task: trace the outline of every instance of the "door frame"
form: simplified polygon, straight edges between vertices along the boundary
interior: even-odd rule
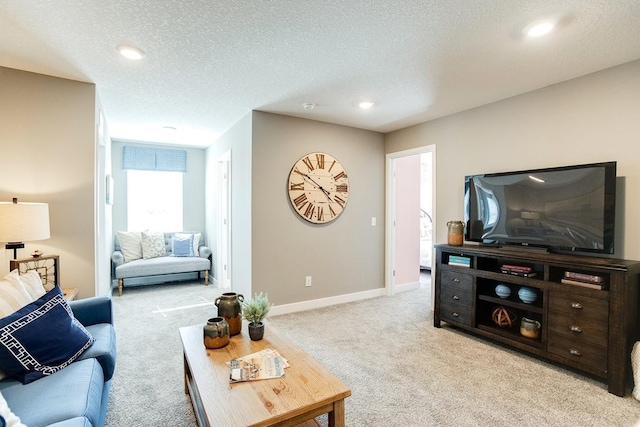
[[[217,227],[218,231],[217,248],[217,265],[218,271],[216,275],[217,281],[217,286],[223,289],[232,289],[231,264],[231,180],[231,150],[228,150],[217,158],[218,166],[217,184],[218,192],[218,214]]]
[[[428,153],[432,153],[432,205],[433,209],[432,216],[433,224],[437,224],[436,193],[436,145],[429,145],[386,154],[386,207],[385,244],[385,285],[386,293],[389,297],[395,294],[396,239],[397,240],[395,223],[396,213],[397,192],[396,183],[396,167],[395,160],[404,157]],[[433,230],[433,242],[437,242],[436,229],[434,225]],[[433,307],[434,293],[434,287],[431,286],[431,303]],[[432,262],[432,275],[433,277],[434,266]],[[432,260],[434,259],[432,248]]]

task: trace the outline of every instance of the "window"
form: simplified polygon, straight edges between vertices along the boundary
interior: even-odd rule
[[[183,172],[152,171],[146,170],[127,170],[127,209],[128,231],[150,230],[155,231],[178,231],[183,229]]]

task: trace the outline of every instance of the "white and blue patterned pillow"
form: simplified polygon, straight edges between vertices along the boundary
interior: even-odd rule
[[[143,258],[146,259],[164,256],[165,252],[164,233],[160,232],[151,232],[143,231],[141,235],[142,237],[142,250]]]
[[[193,249],[193,235],[186,235],[185,237],[181,237],[174,235],[172,237],[172,250],[173,256],[180,257],[191,257],[195,256]]]
[[[74,316],[59,287],[55,285],[53,289],[35,301],[21,308],[10,315],[0,319],[0,369],[9,377],[17,379],[26,384],[34,381],[44,376],[50,375],[66,367],[74,361],[96,341]]]

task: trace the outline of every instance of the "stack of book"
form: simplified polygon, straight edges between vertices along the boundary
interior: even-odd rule
[[[466,267],[470,267],[471,265],[471,259],[468,257],[462,256],[458,256],[450,255],[449,258],[448,264],[451,265]]]
[[[525,266],[511,265],[505,264],[500,267],[502,273],[520,276],[527,277],[533,277],[537,274],[534,272],[532,267]]]
[[[575,285],[589,288],[593,289],[602,290],[606,284],[604,278],[601,276],[575,272],[565,271],[564,278],[561,279],[561,283]]]

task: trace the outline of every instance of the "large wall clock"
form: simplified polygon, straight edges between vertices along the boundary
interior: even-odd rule
[[[294,164],[289,175],[288,184],[288,194],[294,210],[303,218],[312,223],[321,224],[330,222],[336,219],[344,210],[349,196],[349,185],[347,173],[341,163],[333,157],[325,153],[316,152],[305,155]]]

